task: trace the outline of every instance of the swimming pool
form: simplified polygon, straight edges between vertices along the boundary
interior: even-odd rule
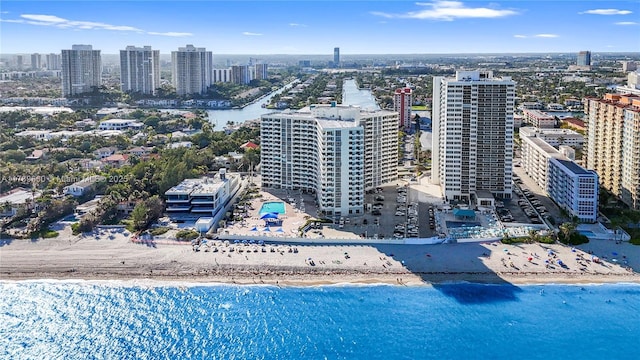
[[[267,202],[263,203],[259,212],[260,216],[261,215],[268,213],[272,213],[285,214],[285,206],[284,202]]]
[[[582,230],[578,231],[580,234],[588,237],[595,237],[595,233],[591,231],[585,230]]]
[[[482,225],[481,224],[477,222],[473,222],[453,221],[445,221],[446,227],[450,229],[453,228],[472,227],[479,227]]]

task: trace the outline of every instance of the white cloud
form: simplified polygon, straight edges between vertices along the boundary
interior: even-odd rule
[[[556,38],[560,36],[556,34],[546,34],[542,33],[542,34],[529,35],[517,34],[512,37],[519,38]]]
[[[625,26],[634,25],[638,25],[639,23],[631,21],[627,21],[625,22],[617,22],[613,24],[618,25]]]
[[[478,7],[468,7],[460,1],[442,1],[438,0],[430,3],[416,3],[417,6],[427,7],[427,9],[409,12],[402,14],[395,14],[375,11],[370,14],[387,18],[401,18],[424,19],[450,21],[461,18],[497,18],[519,14],[514,10],[503,10],[494,8]]]
[[[610,9],[595,9],[591,10],[588,10],[584,12],[579,13],[582,14],[586,14],[605,15],[627,15],[632,13],[633,12],[628,10]]]
[[[294,27],[306,27],[308,26],[304,24],[294,23],[289,23],[289,26]]]
[[[193,36],[193,34],[192,33],[182,32],[147,32],[147,34],[152,35],[162,36],[175,37],[184,37]]]
[[[125,32],[130,32],[145,33],[151,35],[155,35],[175,37],[186,36],[191,36],[194,34],[183,32],[150,32],[132,26],[122,25],[116,25],[99,22],[70,20],[53,15],[37,14],[22,14],[19,19],[0,19],[1,22],[17,23],[21,23],[39,26],[50,26],[64,29],[81,30],[105,30]]]
[[[249,36],[261,36],[264,34],[259,33],[247,32],[243,32],[242,35]]]

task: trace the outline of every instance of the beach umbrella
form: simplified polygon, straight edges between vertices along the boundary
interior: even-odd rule
[[[249,231],[258,231],[258,230],[256,226],[255,226]]]
[[[270,232],[270,228],[271,227],[267,226],[263,229],[263,231],[268,232]]]
[[[266,213],[261,216],[260,219],[277,219],[278,217],[278,213],[274,212],[269,212],[271,213]]]
[[[285,231],[281,228],[283,227],[279,227],[276,231],[277,232],[283,232]]]

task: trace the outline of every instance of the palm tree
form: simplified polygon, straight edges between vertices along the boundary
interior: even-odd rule
[[[563,238],[566,243],[569,243],[570,239],[571,235],[572,236],[576,229],[577,225],[575,222],[565,222],[559,226],[560,232],[563,234]]]

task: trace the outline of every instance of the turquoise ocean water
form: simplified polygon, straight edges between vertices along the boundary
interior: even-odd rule
[[[640,359],[640,284],[584,285],[484,285],[463,283],[417,287],[387,286],[342,286],[296,287],[212,285],[202,286],[142,286],[124,282],[99,282],[24,281],[20,282],[0,282],[0,359],[377,359]]]

